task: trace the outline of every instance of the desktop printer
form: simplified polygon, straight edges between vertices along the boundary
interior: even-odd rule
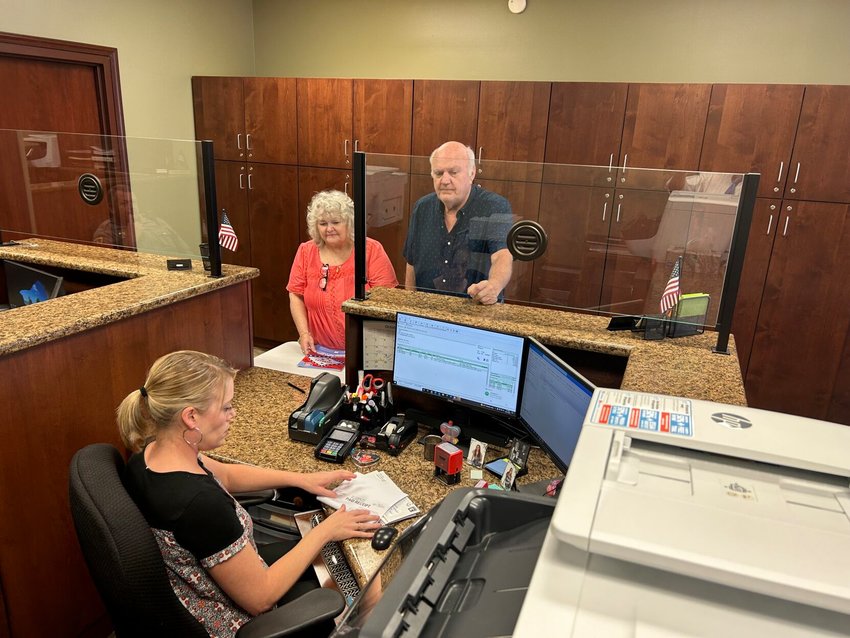
[[[345,396],[345,389],[338,377],[332,374],[325,372],[312,380],[309,393],[306,401],[290,415],[288,422],[289,437],[293,440],[316,444],[322,439],[326,427],[337,423],[340,417],[340,412]]]
[[[519,638],[545,634],[548,627],[557,626],[568,636],[850,636],[850,427],[757,409],[658,395],[607,389],[596,389],[513,634]]]

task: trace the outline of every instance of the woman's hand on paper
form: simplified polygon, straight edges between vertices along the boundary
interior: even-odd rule
[[[302,475],[299,487],[310,493],[320,496],[331,497],[336,497],[336,493],[327,487],[330,485],[336,485],[343,481],[354,479],[356,475],[352,472],[345,470],[328,471],[311,473],[306,473]]]
[[[381,525],[379,517],[364,509],[349,510],[343,505],[320,524],[316,529],[320,529],[328,535],[328,540],[342,541],[351,538],[370,538]]]

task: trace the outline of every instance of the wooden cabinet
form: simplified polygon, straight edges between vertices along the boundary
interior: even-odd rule
[[[754,208],[743,267],[740,278],[732,327],[737,353],[743,376],[746,380],[749,361],[764,287],[781,211],[781,200],[758,198]]]
[[[291,265],[298,245],[300,216],[298,212],[298,169],[291,166],[258,163],[216,162],[216,187],[219,207],[226,210],[239,239],[239,247],[235,253],[222,248],[223,262],[254,266],[260,270],[260,276],[252,281],[252,298],[254,339],[268,344],[287,341],[298,337],[289,313],[288,294],[285,289]]]
[[[613,189],[557,184],[542,184],[539,221],[556,243],[550,243],[547,252],[533,263],[533,281],[531,289],[531,302],[575,308],[594,308],[599,305],[606,255],[609,230],[611,222]]]
[[[413,119],[412,155],[427,158],[439,145],[452,140],[462,142],[472,148],[476,148],[480,81],[431,80],[414,80]],[[415,162],[414,170],[426,174],[431,170],[427,162]]]
[[[666,179],[657,172],[630,171],[629,168],[644,168],[690,170],[698,166],[708,108],[711,86],[707,84],[630,84],[628,92],[619,161],[618,186],[627,186],[631,188],[664,188]]]
[[[413,84],[413,80],[390,80],[358,79],[354,82],[353,113],[354,141],[354,150],[363,152],[407,156],[411,152]]]
[[[701,171],[746,173],[752,172],[761,174],[758,194],[762,197],[781,197],[785,188],[803,95],[804,87],[800,85],[736,84],[716,84],[712,89],[699,167]]]
[[[628,83],[552,83],[545,156],[546,163],[600,166],[614,166],[618,164],[623,123],[628,92]]]
[[[785,193],[785,198],[833,202],[850,202],[850,164],[847,160],[848,146],[850,139],[850,86],[835,86],[812,85],[806,86]]]
[[[784,200],[777,221],[776,236],[768,267],[746,379],[747,398],[749,405],[822,419],[829,417],[850,424],[850,414],[830,412],[834,385],[839,376],[850,320],[850,289],[843,274],[850,270],[850,204]]]
[[[296,106],[295,79],[289,78],[192,77],[196,138],[213,140],[215,159],[226,160],[283,163],[293,164],[297,161],[296,142]]]
[[[546,82],[509,82],[483,81],[480,85],[476,142],[478,160],[501,160],[515,162],[543,163],[546,139],[546,123],[548,118],[551,84]]]
[[[610,229],[608,234],[603,277],[599,305],[599,309],[608,312],[639,315],[657,313],[658,308],[649,292],[658,269],[666,270],[666,263],[654,260],[650,251],[643,246],[657,234],[663,216],[669,195],[666,191],[627,189],[616,189],[612,199]]]
[[[353,97],[352,93],[353,81],[349,79],[319,78],[297,78],[297,97],[298,165],[350,169],[353,149]]]

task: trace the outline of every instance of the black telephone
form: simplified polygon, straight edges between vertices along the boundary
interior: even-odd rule
[[[339,378],[335,375],[328,373],[323,373],[312,380],[308,397],[304,404],[297,409],[290,415],[288,425],[289,435],[291,439],[315,444],[321,440],[327,426],[336,423],[339,417],[345,396],[345,390]]]
[[[338,424],[334,425],[325,435],[316,447],[314,451],[315,457],[322,460],[338,463],[342,463],[357,442],[359,430],[360,426],[358,422],[347,420],[341,420]]]

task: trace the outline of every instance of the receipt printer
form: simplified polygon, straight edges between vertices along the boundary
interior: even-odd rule
[[[310,443],[315,445],[321,440],[327,428],[339,422],[341,408],[346,394],[339,378],[331,373],[323,373],[312,380],[307,400],[290,415],[288,425],[290,439]]]

